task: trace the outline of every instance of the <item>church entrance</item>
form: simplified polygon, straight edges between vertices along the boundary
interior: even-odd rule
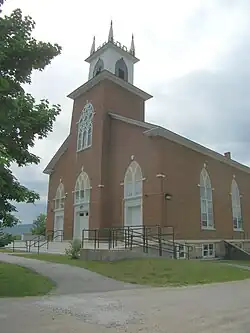
[[[81,209],[75,212],[74,229],[74,237],[72,238],[82,240],[82,237],[83,231],[85,228],[84,234],[84,238],[86,239],[88,238],[89,220],[89,211],[86,206],[86,208],[85,209]]]
[[[143,225],[142,216],[142,200],[140,199],[136,199],[134,200],[127,200],[125,203],[124,226],[128,227],[136,227],[141,226]]]
[[[53,236],[54,241],[62,241],[63,239],[64,220],[64,216],[63,212],[61,213],[55,213],[54,224],[54,238]]]

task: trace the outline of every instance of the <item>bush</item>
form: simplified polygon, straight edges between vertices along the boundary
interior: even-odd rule
[[[72,259],[78,259],[80,255],[81,243],[82,242],[78,239],[74,239],[74,240],[70,242],[70,246],[69,248],[65,250],[66,255],[70,257]]]
[[[7,234],[0,231],[0,247],[4,247],[11,243],[12,241],[12,236],[11,234]]]

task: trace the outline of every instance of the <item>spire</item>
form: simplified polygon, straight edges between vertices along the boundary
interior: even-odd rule
[[[135,49],[134,40],[134,36],[132,33],[132,37],[130,49],[130,53],[133,55],[135,55]]]
[[[111,21],[110,28],[108,37],[108,41],[114,42],[113,41],[114,37],[113,34],[113,30],[112,19]]]
[[[91,48],[90,55],[92,55],[95,51],[95,35],[93,38],[93,42]]]

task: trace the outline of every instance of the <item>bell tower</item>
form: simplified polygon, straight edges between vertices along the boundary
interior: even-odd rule
[[[140,60],[135,57],[135,52],[134,37],[132,34],[131,44],[129,48],[114,39],[113,27],[112,20],[111,22],[108,36],[108,40],[96,48],[96,41],[94,36],[90,52],[90,55],[85,61],[90,64],[89,71],[89,80],[102,72],[100,71],[106,70],[110,72],[128,83],[133,84],[134,78],[134,64]]]

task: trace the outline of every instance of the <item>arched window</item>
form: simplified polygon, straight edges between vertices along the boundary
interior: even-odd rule
[[[203,168],[200,175],[200,196],[201,216],[201,227],[204,229],[210,229],[214,228],[213,207],[212,192],[211,181],[208,173],[206,169],[204,168]]]
[[[62,183],[60,183],[57,189],[55,199],[55,209],[63,209],[64,207],[64,202],[65,198],[64,187]]]
[[[93,77],[99,74],[104,68],[104,63],[102,59],[100,57],[96,64],[94,68],[93,75]]]
[[[143,188],[143,184],[141,168],[137,162],[133,161],[129,166],[126,172],[124,180],[124,198],[128,198],[142,196]]]
[[[236,181],[233,178],[231,186],[232,205],[233,226],[234,230],[242,230],[243,228],[243,222],[241,208],[241,203],[239,189]]]
[[[115,75],[122,79],[126,81],[128,81],[128,69],[126,64],[124,60],[123,59],[122,57],[121,59],[120,59],[116,62],[115,69]]]
[[[85,203],[89,203],[90,199],[90,181],[88,176],[86,172],[82,171],[78,177],[76,182],[74,194],[74,203],[77,204]]]
[[[91,103],[87,103],[84,108],[82,112],[78,123],[77,144],[77,151],[80,151],[89,147],[92,145],[92,139],[93,127],[92,120],[93,122],[94,109],[92,104]]]

